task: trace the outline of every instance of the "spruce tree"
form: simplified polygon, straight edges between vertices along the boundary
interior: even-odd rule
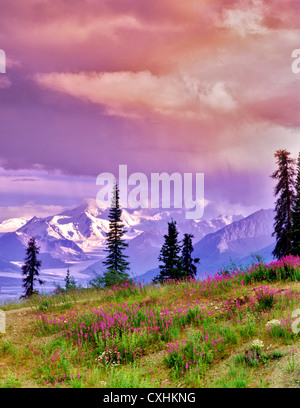
[[[195,278],[197,273],[197,269],[196,264],[199,263],[200,259],[198,258],[193,259],[192,257],[192,253],[194,250],[192,242],[192,238],[194,238],[195,237],[191,234],[185,233],[184,236],[182,248],[182,276],[185,277],[191,277]]]
[[[64,280],[65,280],[65,290],[69,290],[77,288],[76,287],[76,282],[73,276],[70,275],[70,271],[68,267],[66,276]]]
[[[274,191],[274,197],[278,196],[275,208],[276,215],[275,216],[274,230],[273,234],[276,238],[276,243],[273,255],[278,259],[291,253],[292,249],[291,230],[292,232],[292,217],[291,213],[295,195],[294,192],[295,160],[289,157],[290,153],[285,150],[278,150],[274,155],[277,160],[278,168],[272,175],[271,177],[277,181]]]
[[[180,255],[181,247],[180,243],[178,241],[178,233],[177,229],[176,222],[172,220],[171,222],[168,222],[168,234],[164,235],[165,241],[161,249],[160,254],[158,259],[161,263],[159,266],[160,274],[156,276],[152,281],[156,283],[161,283],[169,279],[178,279],[182,277],[182,264]]]
[[[300,256],[300,152],[298,156],[297,167],[297,176],[295,188],[295,197],[294,204],[292,210],[292,232],[291,236],[292,240],[292,254]]]
[[[38,292],[34,288],[34,282],[37,281],[41,286],[45,282],[39,278],[38,278],[41,265],[41,261],[36,258],[39,253],[40,249],[36,243],[35,237],[31,237],[28,243],[28,246],[26,250],[25,264],[22,267],[23,283],[22,285],[25,290],[25,294],[21,297],[27,298],[31,297],[34,293]]]
[[[70,271],[68,267],[66,276],[64,280],[65,280],[65,289],[68,290],[70,286],[70,278],[71,280],[70,275]]]
[[[118,186],[116,183],[114,186],[112,202],[108,217],[109,219],[109,230],[107,233],[106,248],[103,250],[108,253],[107,257],[103,263],[107,269],[104,275],[103,282],[105,286],[111,286],[118,282],[123,282],[130,277],[129,276],[126,271],[129,270],[129,263],[126,259],[129,257],[123,253],[128,244],[124,241],[123,236],[127,232],[124,228],[124,225],[121,219],[122,211],[119,202],[119,191]]]

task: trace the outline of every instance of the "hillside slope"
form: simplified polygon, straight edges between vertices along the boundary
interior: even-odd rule
[[[79,289],[75,291],[34,297],[29,301],[19,304],[6,306],[6,332],[0,335],[0,387],[77,388],[104,388],[106,393],[109,388],[176,388],[180,389],[199,388],[282,388],[299,387],[300,345],[299,333],[294,330],[296,321],[290,317],[300,299],[300,258],[288,257],[280,261],[264,266],[258,265],[244,274],[228,276],[221,279],[218,275],[205,281],[170,282],[157,286],[141,286],[128,283],[104,290]]]

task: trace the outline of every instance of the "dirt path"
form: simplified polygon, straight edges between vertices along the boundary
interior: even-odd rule
[[[296,345],[286,347],[285,351],[292,353],[284,357],[278,361],[270,374],[269,384],[269,388],[300,388],[300,348],[298,344],[294,344]]]
[[[37,311],[38,310],[40,306],[29,306],[31,307],[27,307],[9,310],[5,311],[6,315],[16,314],[21,313],[25,313],[29,311],[33,312],[33,313]],[[97,301],[101,299],[98,297],[96,298],[86,299],[72,300],[68,300],[67,304],[68,303],[74,304],[75,303],[82,303],[86,302],[87,303]],[[49,309],[65,305],[64,301],[59,303],[55,304],[54,305],[49,307]]]

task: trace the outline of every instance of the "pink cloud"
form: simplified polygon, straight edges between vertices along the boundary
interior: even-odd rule
[[[235,108],[235,102],[226,86],[223,82],[209,83],[186,75],[181,77],[174,75],[163,76],[159,77],[152,74],[148,71],[134,73],[130,72],[100,73],[58,74],[60,73],[42,74],[36,76],[38,83],[57,91],[64,92],[76,97],[106,106],[108,114],[133,117],[139,116],[144,112],[150,111],[166,116],[196,120],[206,118],[210,110],[224,112],[230,111]]]
[[[87,2],[56,0],[30,0],[18,3],[18,7],[10,0],[1,0],[1,45],[12,62],[4,83],[10,87],[1,87],[1,122],[5,131],[1,139],[1,160],[7,168],[33,168],[35,163],[46,169],[57,168],[68,174],[86,174],[95,176],[99,171],[110,171],[126,160],[134,171],[160,171],[164,170],[203,171],[219,180],[221,174],[228,175],[223,189],[230,192],[233,176],[240,172],[264,172],[268,177],[274,149],[284,146],[295,153],[299,147],[299,138],[295,131],[299,128],[299,81],[291,71],[291,51],[299,46],[299,1],[293,0],[206,0],[202,1],[162,0],[145,1],[137,0],[91,0]],[[25,190],[36,194],[41,183],[27,182]],[[48,182],[47,186],[55,191],[55,183]],[[7,184],[8,194],[13,194],[13,187]],[[237,187],[241,187],[244,183],[238,178]],[[63,197],[65,185],[60,184]]]

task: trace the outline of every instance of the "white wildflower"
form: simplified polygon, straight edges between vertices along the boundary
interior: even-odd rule
[[[269,321],[266,325],[268,327],[272,328],[272,327],[280,325],[280,321],[276,319],[273,319]]]
[[[256,348],[263,348],[264,344],[261,340],[257,339],[256,339],[252,342],[252,346]]]

